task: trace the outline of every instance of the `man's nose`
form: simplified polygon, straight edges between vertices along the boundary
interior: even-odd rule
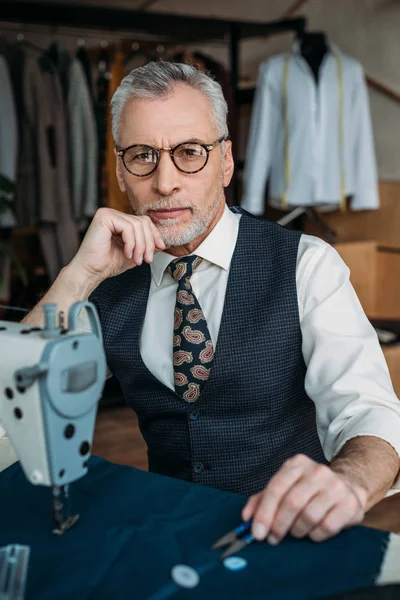
[[[153,176],[153,185],[156,192],[163,196],[169,196],[180,189],[180,173],[175,166],[169,153],[165,151],[160,153],[161,155],[159,164]]]

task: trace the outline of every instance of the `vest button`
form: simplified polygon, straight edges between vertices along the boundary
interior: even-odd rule
[[[203,472],[205,468],[203,464],[201,463],[195,463],[193,467],[193,471],[198,474],[202,473]]]
[[[189,413],[189,418],[194,421],[198,419],[200,415],[200,412],[198,411],[193,411]]]

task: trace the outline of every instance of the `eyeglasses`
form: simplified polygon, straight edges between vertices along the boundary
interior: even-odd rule
[[[174,164],[179,171],[189,174],[193,174],[202,170],[207,164],[210,152],[227,139],[223,137],[212,144],[204,144],[189,142],[182,143],[172,148],[157,148],[147,145],[136,144],[125,148],[116,148],[116,154],[120,156],[127,171],[138,177],[144,177],[153,173],[157,168],[159,164],[161,155],[161,151],[168,151]]]

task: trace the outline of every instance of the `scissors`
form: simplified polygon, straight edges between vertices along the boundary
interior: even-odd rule
[[[221,537],[211,546],[210,550],[215,550],[223,547],[228,546],[220,555],[220,559],[222,560],[230,556],[239,552],[247,546],[255,541],[253,534],[248,532],[250,531],[253,520],[253,518],[244,522],[231,531]]]

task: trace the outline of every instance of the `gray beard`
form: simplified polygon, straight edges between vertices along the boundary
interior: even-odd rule
[[[171,219],[159,220],[157,227],[163,239],[164,244],[168,247],[173,247],[186,245],[194,240],[205,232],[211,223],[218,209],[223,196],[223,187],[221,190],[209,212],[206,214],[198,209],[192,209],[192,223],[183,230],[173,230],[179,223],[179,219]],[[134,213],[138,216],[143,216],[150,210],[154,210],[163,208],[167,208],[172,205],[170,200],[162,200],[145,206]],[[173,206],[180,206],[174,203]]]

